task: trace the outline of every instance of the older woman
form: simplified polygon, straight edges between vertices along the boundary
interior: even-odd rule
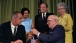
[[[61,2],[57,4],[58,13],[60,14],[59,20],[59,24],[63,26],[64,26],[65,30],[65,36],[66,34],[65,39],[65,43],[73,43],[72,34],[73,21],[71,15],[66,12],[68,8],[66,4],[63,2]]]

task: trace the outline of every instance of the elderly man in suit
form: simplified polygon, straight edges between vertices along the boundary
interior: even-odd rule
[[[36,30],[37,29],[32,29],[33,34],[37,35],[37,37],[38,39],[43,41],[47,41],[47,43],[65,43],[65,32],[63,26],[59,25],[58,24],[58,17],[55,15],[50,15],[47,20],[47,23],[50,29],[47,34],[42,33]]]
[[[17,11],[13,13],[12,16],[12,20],[8,22],[1,24],[0,29],[0,41],[3,43],[26,43],[26,42],[25,29],[23,25],[21,25],[22,19],[22,14],[19,12]]]

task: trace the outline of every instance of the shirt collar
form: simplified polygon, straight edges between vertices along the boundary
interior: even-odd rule
[[[18,28],[18,26],[14,26],[11,21],[11,28],[16,28],[14,27]]]
[[[44,14],[46,15],[46,11]],[[42,14],[43,14],[43,13],[42,12]]]
[[[44,14],[45,18],[46,16],[46,11]],[[43,18],[43,14],[42,12],[42,16]]]

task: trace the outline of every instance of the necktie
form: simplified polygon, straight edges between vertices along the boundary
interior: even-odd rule
[[[45,20],[45,14],[43,14],[43,20]]]
[[[14,37],[16,34],[16,26],[14,29]]]

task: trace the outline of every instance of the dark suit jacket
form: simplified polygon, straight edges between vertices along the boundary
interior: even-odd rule
[[[49,31],[48,34],[46,34],[40,33],[38,39],[43,41],[47,41],[49,43],[65,43],[65,33],[64,29],[61,25],[57,25],[57,27],[56,25],[54,29]]]
[[[20,25],[18,26],[16,35],[14,37],[11,30],[11,26],[10,22],[6,22],[6,23],[1,24],[0,29],[0,41],[4,43],[10,43],[11,41],[15,41],[19,39],[23,41],[23,43],[27,43],[26,42],[25,30],[24,26]]]
[[[43,33],[48,31],[49,29],[47,23],[47,19],[49,15],[54,14],[52,13],[46,13],[46,17],[43,21],[42,16],[42,14],[39,14],[35,16],[35,27],[38,31]]]

